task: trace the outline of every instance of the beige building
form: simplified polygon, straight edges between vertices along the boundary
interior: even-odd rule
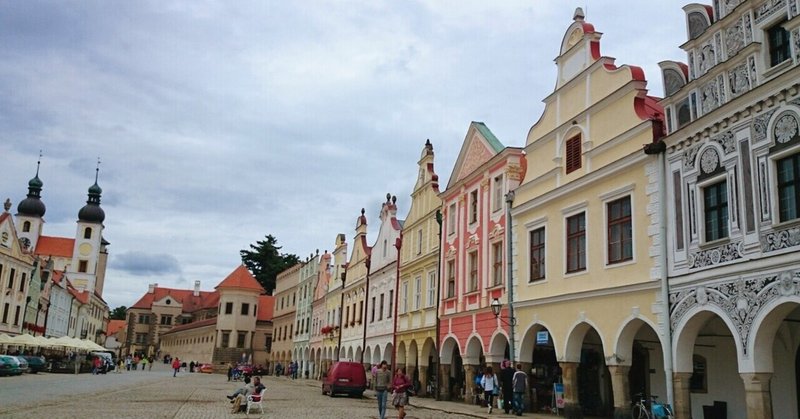
[[[273,368],[279,364],[283,367],[283,371],[285,374],[287,364],[293,360],[295,325],[294,327],[297,302],[297,286],[300,280],[300,270],[303,265],[302,261],[280,273],[276,279],[276,286],[273,294],[275,303],[273,324],[274,336],[272,350],[275,361],[273,364]]]
[[[597,416],[630,417],[631,395],[642,392],[668,398],[665,352],[669,349],[667,304],[661,291],[663,242],[657,236],[659,230],[658,159],[642,150],[643,145],[653,143],[663,136],[662,112],[655,99],[647,95],[644,73],[638,66],[615,66],[613,58],[600,55],[600,33],[586,20],[579,8],[564,35],[556,61],[557,70],[556,90],[545,98],[545,111],[528,133],[525,151],[530,164],[519,187],[515,189],[512,213],[514,315],[516,322],[515,357],[530,374],[533,388],[532,400],[536,410],[552,406],[553,383],[563,383],[566,417]]]
[[[26,310],[26,300],[29,289],[29,276],[33,273],[35,258],[31,251],[22,247],[16,233],[13,218],[8,211],[11,206],[10,201],[6,201],[3,212],[0,216],[0,311],[0,332],[14,335],[22,333],[24,315]]]

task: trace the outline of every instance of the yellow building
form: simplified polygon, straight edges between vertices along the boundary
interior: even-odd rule
[[[419,383],[419,395],[428,395],[428,382],[434,378],[438,363],[438,353],[436,347],[436,306],[438,283],[439,225],[436,218],[441,206],[439,195],[438,178],[434,170],[434,153],[432,144],[427,140],[418,163],[418,177],[411,196],[411,206],[405,221],[400,258],[400,285],[398,297],[396,336],[397,346],[396,365],[407,369],[409,375],[415,383]]]
[[[339,359],[353,361],[361,363],[365,336],[364,309],[367,285],[367,278],[369,274],[371,247],[367,245],[367,220],[363,207],[357,221],[353,249],[345,271],[346,279],[343,290],[344,298],[343,318],[341,329],[341,343],[339,351]]]
[[[325,299],[326,310],[325,311],[325,323],[321,329],[323,336],[323,347],[321,363],[321,371],[326,372],[332,363],[338,360],[338,352],[339,336],[341,329],[342,290],[342,279],[347,258],[347,247],[346,236],[340,232],[337,236],[330,266],[327,268],[330,272]]]
[[[302,262],[296,264],[277,275],[276,282],[276,287],[274,291],[275,303],[273,325],[274,336],[272,350],[274,362],[273,368],[280,364],[285,375],[288,363],[293,360],[292,355],[294,347],[293,337],[295,333],[294,325],[297,300],[297,288],[300,278],[300,269],[304,264]]]
[[[645,76],[639,67],[614,65],[614,59],[600,55],[600,35],[578,9],[563,39],[556,62],[558,73],[555,91],[544,99],[545,110],[528,134],[525,150],[530,163],[522,183],[515,191],[512,213],[514,241],[513,266],[517,360],[531,376],[533,405],[537,409],[551,406],[554,382],[563,382],[567,417],[629,415],[631,395],[641,392],[667,396],[664,355],[669,342],[662,333],[668,318],[661,298],[659,256],[662,252],[658,235],[658,160],[641,149],[662,136],[661,110],[654,98],[647,96]]]

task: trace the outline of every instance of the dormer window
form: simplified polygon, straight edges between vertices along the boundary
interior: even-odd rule
[[[570,173],[581,168],[581,137],[582,136],[578,135],[567,140],[566,145],[565,161],[566,167],[566,174]]]
[[[782,22],[773,26],[767,30],[769,53],[769,58],[770,66],[773,67],[789,59],[790,59],[790,49],[789,32],[782,26],[783,22]]]

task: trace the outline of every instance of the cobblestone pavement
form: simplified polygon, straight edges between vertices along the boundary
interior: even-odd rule
[[[0,377],[0,418],[190,418],[195,419],[244,417],[244,414],[229,414],[230,406],[226,398],[239,384],[228,382],[224,375],[180,373],[175,379],[166,366],[158,364],[150,371],[136,371],[96,376],[89,374],[28,374],[17,377]],[[293,419],[312,418],[377,418],[376,401],[369,390],[363,399],[341,397],[331,398],[321,394],[319,382],[311,380],[290,380],[285,378],[263,377],[267,388],[264,415],[250,413],[249,417],[289,418]],[[439,402],[430,399],[412,398],[412,406],[407,409],[407,419],[447,419],[481,417],[504,418],[516,417],[500,413],[486,414],[484,409],[459,403]],[[390,406],[386,417],[397,418],[397,413]]]

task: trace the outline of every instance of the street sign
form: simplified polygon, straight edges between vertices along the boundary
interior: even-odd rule
[[[547,344],[549,340],[549,332],[547,331],[538,331],[536,335],[536,344]]]

